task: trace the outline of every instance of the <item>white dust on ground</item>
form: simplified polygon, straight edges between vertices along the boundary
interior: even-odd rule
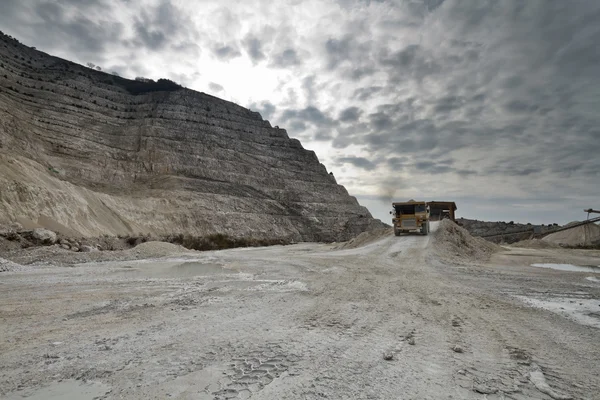
[[[170,243],[157,241],[152,241],[148,242],[142,243],[131,249],[124,251],[135,256],[135,258],[150,258],[165,257],[175,255],[180,255],[183,253],[196,253],[192,250],[189,250],[182,246]]]
[[[540,249],[560,249],[561,247],[560,245],[550,242],[539,239],[532,239],[528,240],[525,240],[514,243],[509,246],[512,247],[525,248]]]
[[[125,250],[107,251],[79,252],[75,252],[61,248],[59,245],[47,246],[40,246],[9,256],[13,261],[25,265],[35,264],[36,265],[43,265],[48,264],[48,260],[52,260],[53,264],[62,266],[92,262],[101,262],[130,260],[151,259],[166,257],[181,256],[198,256],[199,252],[187,249],[179,245],[166,242],[153,241],[140,244],[133,248]]]
[[[530,380],[540,392],[545,393],[553,399],[558,400],[570,400],[574,398],[570,395],[559,393],[552,389],[548,384],[546,380],[542,370],[537,364],[533,363],[532,365],[533,369],[530,373]]]
[[[440,222],[437,230],[432,233],[433,237],[432,250],[435,255],[443,261],[455,264],[459,264],[467,262],[481,262],[489,260],[490,256],[494,253],[502,250],[502,247],[486,240],[485,239],[471,236],[468,231],[449,220],[445,219]]]
[[[341,243],[335,246],[334,249],[351,249],[361,247],[381,239],[388,236],[393,235],[393,228],[382,228],[384,229],[379,229],[363,232],[354,238],[346,242]]]
[[[581,291],[581,281],[570,281],[570,273],[540,269],[532,273],[487,265],[482,261],[501,247],[472,236],[448,220],[432,226],[431,235],[384,236],[358,248],[338,249],[315,243],[194,253],[195,260],[184,260],[189,251],[172,244],[148,242],[119,254],[140,261],[79,265],[68,268],[32,268],[32,272],[8,274],[0,289],[0,311],[5,321],[0,330],[0,384],[0,394],[45,388],[59,380],[96,381],[111,388],[105,399],[179,398],[184,399],[293,399],[316,400],[324,398],[387,399],[395,398],[526,399],[569,398],[592,398],[600,390],[597,380],[599,351],[595,329],[535,307],[529,307],[507,293],[526,296],[560,289],[562,293]],[[150,259],[158,256],[181,257],[180,264],[161,263],[141,259],[146,253]],[[449,252],[441,262],[434,255]],[[586,281],[590,291],[596,287],[595,282]]]
[[[569,229],[551,234],[543,238],[542,241],[558,245],[568,246],[591,245],[600,242],[600,226],[593,223],[590,223],[585,225],[579,226]]]

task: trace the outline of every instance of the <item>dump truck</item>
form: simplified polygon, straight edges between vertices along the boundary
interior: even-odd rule
[[[393,210],[389,213],[393,215],[392,222],[395,235],[399,237],[402,233],[419,232],[424,235],[428,235],[430,228],[430,208],[426,201],[420,201],[410,200],[407,202],[396,202],[392,203]]]

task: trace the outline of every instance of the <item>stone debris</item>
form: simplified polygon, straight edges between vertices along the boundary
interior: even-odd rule
[[[578,226],[573,228],[551,234],[542,238],[542,241],[551,245],[568,246],[586,246],[600,243],[600,226],[594,223]]]
[[[440,222],[437,230],[432,234],[433,238],[433,243],[432,250],[442,260],[452,263],[478,262],[487,261],[493,253],[500,251],[501,247],[482,238],[474,237],[466,230],[462,228],[450,220],[446,219]]]
[[[18,264],[6,259],[2,258],[0,258],[0,272],[14,272],[23,270],[24,268],[22,265]]]
[[[56,243],[57,239],[57,234],[49,230],[42,228],[35,228],[32,233],[32,237],[36,240],[44,244],[48,245]]]
[[[462,347],[458,345],[454,345],[452,348],[453,351],[457,353],[463,353],[464,351]]]
[[[100,251],[96,248],[91,246],[86,245],[82,245],[79,249],[80,252],[93,252]]]
[[[549,386],[541,369],[537,364],[531,364],[533,368],[530,372],[530,380],[535,386],[539,391],[549,396],[553,399],[558,400],[570,400],[574,398],[570,395],[558,393]]]

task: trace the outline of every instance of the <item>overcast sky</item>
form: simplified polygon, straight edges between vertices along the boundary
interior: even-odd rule
[[[600,207],[600,0],[400,0],[388,1],[350,0],[289,1],[227,0],[1,0],[0,29],[45,52],[83,64],[91,62],[125,77],[170,78],[190,88],[230,100],[254,110],[316,152],[329,171],[377,217],[388,222],[391,199],[456,200],[459,215],[478,219],[549,223],[586,218],[582,208]]]

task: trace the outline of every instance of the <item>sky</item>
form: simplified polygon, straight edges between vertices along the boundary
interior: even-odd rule
[[[391,202],[412,199],[456,201],[459,216],[483,220],[561,224],[586,218],[583,208],[600,207],[600,0],[286,0],[270,1],[248,0],[1,0],[0,30],[43,51],[84,65],[89,62],[125,77],[169,78],[193,90],[203,91],[257,111],[274,126],[282,127],[308,149],[314,150],[322,163],[374,216],[389,223]]]

